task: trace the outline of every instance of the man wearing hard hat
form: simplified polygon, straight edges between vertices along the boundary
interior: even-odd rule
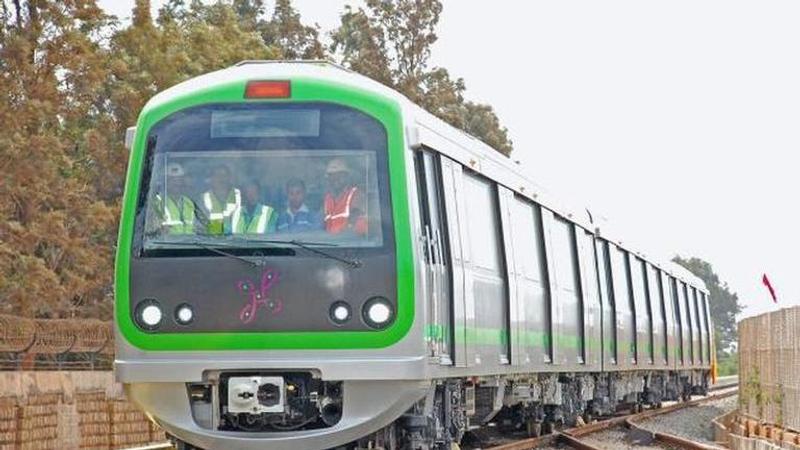
[[[329,189],[326,193],[324,199],[324,218],[325,228],[328,233],[337,234],[350,230],[360,235],[365,235],[367,231],[367,219],[365,214],[364,201],[359,189],[352,181],[351,170],[345,160],[338,158],[330,160],[326,168],[326,177]]]

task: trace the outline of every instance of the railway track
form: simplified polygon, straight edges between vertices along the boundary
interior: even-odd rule
[[[486,448],[484,450],[515,450],[572,448],[580,450],[602,450],[592,442],[591,436],[600,433],[606,433],[610,434],[624,428],[624,434],[632,433],[637,436],[636,441],[639,444],[627,446],[621,444],[619,448],[628,447],[644,447],[670,449],[716,450],[721,447],[696,442],[674,434],[659,432],[653,432],[641,426],[640,423],[652,418],[682,410],[692,406],[697,406],[729,397],[738,393],[738,380],[723,382],[709,388],[709,395],[686,402],[678,403],[657,409],[651,409],[639,413],[615,417],[574,428],[539,437],[522,439]]]
[[[670,413],[694,406],[718,400],[738,393],[738,379],[734,377],[723,377],[719,383],[709,388],[710,395],[687,402],[677,403],[658,409],[647,410],[640,413],[616,417],[592,423],[578,428],[574,428],[535,438],[522,439],[486,448],[485,450],[518,450],[541,449],[559,449],[572,448],[580,450],[601,450],[584,439],[593,434],[624,427],[628,430],[637,430],[641,436],[651,435],[652,448],[708,450],[720,448],[691,441],[676,435],[658,432],[654,433],[641,427],[638,423],[653,417]],[[169,443],[165,442],[142,447],[131,448],[126,450],[167,450],[175,448]]]

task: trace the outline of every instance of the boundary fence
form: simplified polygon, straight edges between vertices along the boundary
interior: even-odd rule
[[[109,370],[112,364],[114,347],[113,342],[113,330],[110,322],[90,319],[32,319],[0,314],[0,370]]]

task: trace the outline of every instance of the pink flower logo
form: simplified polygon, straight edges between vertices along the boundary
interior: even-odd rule
[[[278,282],[279,277],[277,273],[271,269],[267,269],[262,274],[260,286],[257,288],[255,284],[252,280],[242,280],[237,283],[237,288],[239,292],[247,297],[248,301],[241,310],[239,317],[242,323],[247,324],[253,322],[256,318],[259,308],[263,307],[267,312],[267,314],[276,315],[280,314],[283,308],[283,302],[279,299],[273,299],[269,296],[271,288]]]

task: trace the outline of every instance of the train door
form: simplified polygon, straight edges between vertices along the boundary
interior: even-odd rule
[[[446,224],[449,241],[450,262],[452,269],[450,273],[451,278],[453,357],[455,365],[459,367],[465,367],[473,365],[475,361],[474,339],[469,336],[469,330],[474,328],[475,322],[474,298],[472,292],[472,278],[471,273],[468,269],[471,259],[469,246],[464,244],[467,234],[467,226],[463,220],[466,214],[463,193],[463,169],[461,165],[446,157],[440,156],[440,161],[442,184],[442,198],[444,202],[444,210],[448,219]]]
[[[429,355],[439,360],[440,364],[447,365],[452,364],[452,345],[453,341],[451,279],[450,249],[446,217],[444,206],[441,165],[437,155],[427,150],[422,150],[415,154],[423,248],[426,280],[429,287],[428,318],[424,335],[428,344]]]
[[[475,364],[483,365],[509,364],[510,337],[509,328],[509,310],[507,274],[500,216],[498,188],[496,184],[479,174],[467,170],[463,171],[462,195],[465,200],[461,221],[466,223],[466,233],[462,235],[462,246],[470,248],[470,259],[465,262],[465,271],[470,271],[471,283],[466,285],[472,297],[472,305],[474,312],[473,325],[468,331],[475,345]]]

